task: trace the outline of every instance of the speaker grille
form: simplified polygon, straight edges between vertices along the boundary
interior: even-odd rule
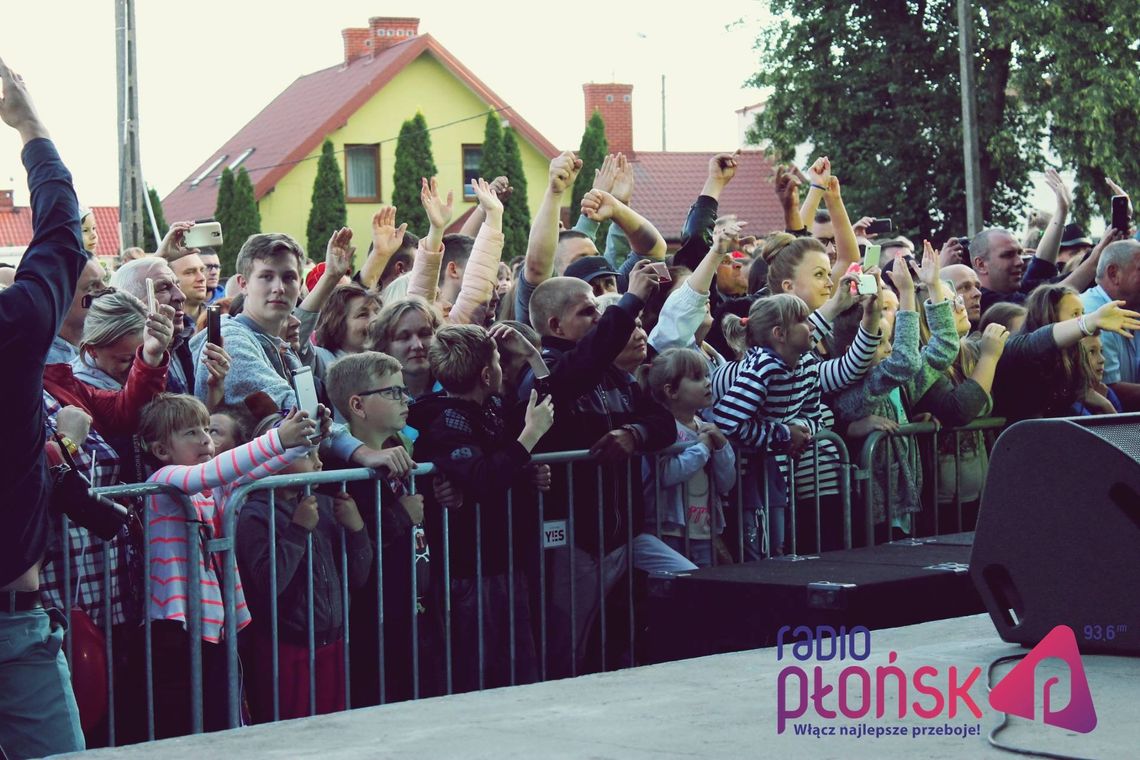
[[[1140,414],[1132,414],[1118,417],[1112,421],[1088,420],[1071,420],[1075,423],[1080,425],[1121,450],[1134,460],[1140,463]]]

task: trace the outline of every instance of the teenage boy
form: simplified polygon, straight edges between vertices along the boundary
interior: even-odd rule
[[[541,336],[544,359],[551,373],[544,385],[552,397],[558,420],[540,447],[543,451],[589,450],[602,461],[572,465],[574,499],[571,511],[566,467],[555,467],[553,484],[546,501],[544,519],[569,519],[568,530],[574,545],[550,550],[548,675],[559,677],[581,672],[589,632],[600,607],[599,572],[608,593],[623,575],[629,561],[629,534],[640,530],[643,508],[639,473],[632,482],[629,457],[638,451],[653,451],[675,443],[676,425],[667,411],[655,404],[656,414],[639,414],[630,391],[627,373],[613,365],[633,335],[640,310],[659,284],[657,276],[643,260],[632,269],[628,292],[600,317],[589,283],[575,278],[555,277],[536,287],[530,306],[532,324]],[[533,369],[526,369],[519,397],[529,395],[535,386]],[[574,594],[571,598],[570,568],[574,570]],[[572,616],[575,623],[572,641],[569,634]]]
[[[423,521],[424,496],[410,493],[410,479],[390,476],[378,481],[347,482],[347,491],[357,503],[376,556],[382,557],[379,575],[375,562],[365,583],[353,597],[349,612],[352,706],[358,707],[413,698],[413,664],[411,599],[413,543]],[[372,450],[400,450],[410,463],[412,443],[402,433],[406,425],[410,395],[405,386],[400,363],[388,354],[371,351],[345,356],[328,366],[326,384],[331,401],[348,424],[350,434]],[[443,636],[438,611],[429,603],[416,616],[420,649],[420,697],[440,694],[441,675],[431,668],[429,654]],[[380,621],[378,591],[383,595],[383,650],[385,679],[380,683]],[[325,455],[325,465],[328,470],[353,468],[357,465],[333,455]],[[426,573],[417,573],[423,580],[417,583],[418,597],[426,591]],[[425,565],[418,559],[417,570]]]
[[[449,512],[450,585],[453,639],[453,678],[456,691],[510,685],[511,640],[509,632],[510,588],[514,585],[514,639],[515,683],[537,681],[537,661],[529,614],[529,596],[525,576],[517,571],[512,580],[508,568],[509,542],[507,523],[508,490],[515,486],[530,487],[530,453],[553,424],[553,403],[531,391],[526,408],[522,430],[516,437],[508,428],[501,398],[502,372],[495,340],[479,325],[453,325],[440,328],[428,353],[432,372],[444,390],[421,399],[413,406],[409,424],[421,432],[414,449],[420,461],[430,461],[462,494],[462,504]],[[443,508],[431,494],[425,501],[425,526],[429,547],[444,547]],[[478,633],[481,602],[482,636]]]

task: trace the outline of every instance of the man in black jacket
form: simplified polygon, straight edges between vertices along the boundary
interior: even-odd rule
[[[566,520],[569,545],[550,552],[548,580],[548,676],[576,675],[583,662],[588,634],[601,605],[599,573],[607,591],[616,585],[632,560],[630,542],[644,522],[639,463],[630,459],[635,452],[657,450],[675,442],[676,428],[672,416],[630,386],[628,373],[612,365],[634,331],[638,314],[659,283],[646,261],[638,264],[631,273],[628,292],[600,318],[588,283],[572,278],[551,278],[537,288],[531,301],[531,321],[542,338],[543,354],[551,375],[537,386],[553,398],[556,422],[540,444],[541,451],[589,450],[599,461],[554,466],[551,490],[544,501],[544,520]],[[528,369],[520,386],[520,398],[527,398],[536,384],[533,370]]]
[[[78,204],[71,178],[26,92],[23,81],[0,61],[3,96],[0,100],[0,118],[19,133],[24,145],[22,157],[29,176],[34,234],[11,286],[0,293],[0,348],[8,361],[0,377],[0,397],[6,400],[8,433],[0,445],[0,510],[5,528],[0,532],[0,748],[10,756],[25,757],[84,750],[85,746],[67,664],[62,649],[65,621],[59,610],[44,611],[39,592],[39,569],[47,545],[49,481],[43,454],[45,445],[42,379],[46,354],[73,299],[79,278],[89,259],[82,247]]]

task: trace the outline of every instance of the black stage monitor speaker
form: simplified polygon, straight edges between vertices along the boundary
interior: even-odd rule
[[[1059,624],[1072,627],[1082,651],[1140,655],[1140,413],[1105,417],[1029,420],[1012,425],[999,437],[992,452],[970,563],[970,574],[1003,640],[1033,646]]]

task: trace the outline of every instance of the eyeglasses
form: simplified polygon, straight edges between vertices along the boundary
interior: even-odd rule
[[[391,386],[383,388],[374,389],[354,394],[360,397],[372,395],[378,395],[389,400],[398,401],[406,401],[413,398],[407,387],[401,386]]]
[[[206,271],[220,271],[222,265],[218,264],[204,264]]]

